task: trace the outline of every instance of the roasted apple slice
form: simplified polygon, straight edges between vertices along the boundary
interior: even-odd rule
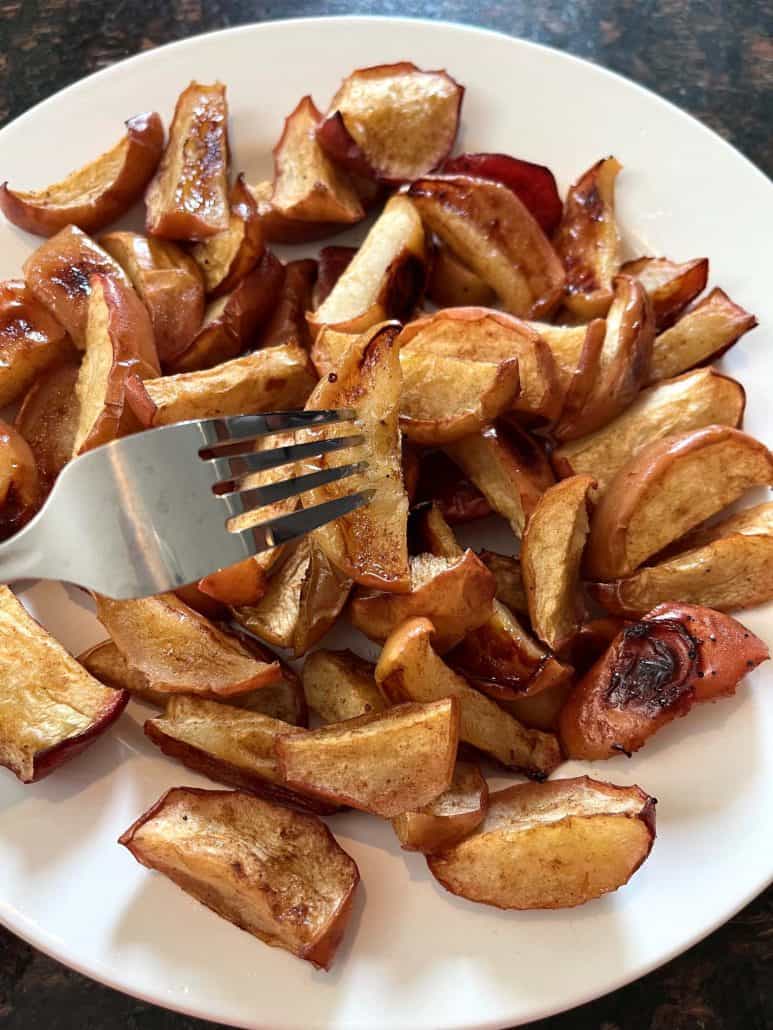
[[[411,201],[405,195],[399,194],[390,198],[362,244],[324,302],[307,316],[311,330],[314,335],[326,324],[341,332],[352,333],[362,332],[387,318],[405,319],[410,316],[424,289],[426,275],[424,234],[419,216]]]
[[[553,909],[575,907],[622,887],[648,857],[655,837],[655,800],[637,786],[624,787],[580,777],[542,783],[518,784],[490,794],[487,817],[472,835],[428,859],[429,870],[447,890],[466,899],[505,909]]]
[[[218,82],[211,86],[193,82],[178,97],[169,133],[169,138],[158,169],[146,192],[146,228],[149,234],[175,240],[198,241],[227,230],[229,221],[228,186],[229,147],[228,140],[228,115],[225,86]]]
[[[491,514],[492,509],[481,492],[453,461],[441,451],[432,450],[421,454],[416,491],[417,506],[425,501],[435,505],[445,520],[451,524],[463,523],[483,518]]]
[[[423,71],[410,62],[400,62],[356,70],[344,80],[332,100],[326,116],[316,132],[317,140],[332,160],[358,174],[394,184],[411,181],[439,166],[451,151],[457,134],[464,89],[444,71]]]
[[[558,730],[558,720],[561,709],[574,685],[572,679],[557,682],[540,692],[507,700],[503,699],[498,702],[502,708],[526,727],[554,733]]]
[[[75,386],[79,412],[72,454],[77,455],[138,429],[146,419],[150,407],[141,389],[134,388],[144,380],[160,371],[149,315],[133,290],[110,276],[93,276],[90,286],[85,352]]]
[[[303,689],[309,708],[317,714],[324,723],[336,723],[366,715],[385,711],[388,706],[374,679],[374,666],[350,651],[337,651],[317,650],[306,658],[302,672]]]
[[[559,441],[575,439],[598,429],[612,420],[629,406],[648,379],[655,329],[652,307],[643,285],[631,277],[620,275],[612,280],[614,296],[608,311],[603,339],[591,332],[587,333],[579,365],[569,384],[560,420],[552,432]]]
[[[452,781],[447,790],[419,809],[405,812],[393,818],[392,824],[401,846],[405,850],[432,853],[449,847],[473,832],[484,819],[488,806],[488,786],[478,767],[473,763],[458,761],[455,767]]]
[[[746,333],[758,325],[757,318],[735,303],[720,288],[715,288],[703,299],[683,313],[677,322],[656,337],[653,348],[649,377],[651,383],[670,378],[694,367],[717,359]]]
[[[119,838],[138,862],[163,874],[217,914],[266,943],[280,947],[320,968],[329,969],[347,926],[359,877],[356,863],[339,846],[321,819],[300,813],[240,791],[204,790],[188,787],[172,788]]]
[[[328,326],[323,326],[317,334],[311,346],[310,356],[317,374],[321,377],[334,373],[343,360],[352,345],[361,334],[357,333],[340,332]],[[363,333],[371,336],[380,329],[380,323],[366,330]]]
[[[45,306],[65,329],[77,347],[83,350],[85,343],[91,280],[94,275],[105,275],[116,279],[126,286],[130,286],[129,279],[119,264],[100,246],[75,226],[68,226],[34,251],[24,264],[24,275],[28,287],[39,302]]]
[[[549,734],[526,729],[490,699],[471,687],[461,675],[453,671],[435,652],[430,643],[435,628],[428,619],[414,618],[405,622],[391,634],[384,646],[375,673],[376,681],[389,699],[396,703],[403,701],[429,702],[448,697],[458,697],[461,712],[460,739],[494,758],[507,767],[537,778],[544,778],[560,764],[561,756],[556,738]]]
[[[563,207],[553,174],[547,167],[500,153],[465,153],[445,161],[442,170],[444,174],[459,174],[496,181],[510,189],[524,204],[549,238],[561,222]]]
[[[29,388],[37,377],[48,369],[65,361],[74,351],[65,331],[34,296],[23,280],[7,280],[0,283],[0,408],[17,401]]]
[[[518,412],[521,419],[537,422],[550,422],[559,415],[562,399],[555,362],[548,346],[527,324],[511,316],[484,308],[468,307],[440,311],[407,324],[400,335],[401,357],[414,354],[497,363],[517,359],[520,378],[520,390],[513,400],[512,410]]]
[[[508,520],[517,537],[522,535],[528,517],[533,511],[540,497],[554,480],[545,452],[537,441],[512,423],[500,421],[481,432],[445,446],[445,451],[482,493],[493,510]]]
[[[728,611],[750,607],[773,599],[773,503],[765,503],[731,516],[704,532],[699,532],[679,542],[680,553],[657,564],[647,566],[625,579],[590,585],[591,594],[609,611],[626,615],[641,615],[661,603],[671,600],[700,605],[721,611]]]
[[[605,316],[612,301],[612,282],[620,267],[619,250],[619,237],[615,215],[615,180],[622,167],[614,157],[608,157],[599,161],[583,174],[569,190],[565,203],[563,217],[555,238],[555,246],[566,271],[566,292],[564,303],[571,312],[583,320]]]
[[[61,366],[53,368],[38,377],[25,397],[16,417],[15,425],[32,450],[40,478],[42,492],[47,493],[61,470],[71,458],[79,419],[79,406],[75,388],[80,366],[70,360]]]
[[[318,272],[313,294],[313,309],[318,308],[327,298],[343,273],[349,265],[356,254],[358,248],[349,246],[328,246],[321,249],[318,258]]]
[[[714,425],[665,438],[646,447],[619,469],[600,501],[593,515],[585,560],[585,573],[590,579],[610,580],[629,575],[648,559],[756,486],[773,485],[773,454],[759,441],[733,428]]]
[[[85,671],[27,612],[7,586],[0,586],[0,694],[3,716],[0,726],[0,764],[11,770],[23,783],[30,783],[41,779],[85,749],[118,718],[128,702],[129,692],[106,688]]]
[[[124,214],[141,196],[160,160],[164,142],[164,128],[157,113],[142,113],[126,121],[127,134],[111,149],[93,161],[43,190],[27,192],[9,189],[7,182],[0,186],[0,208],[8,220],[28,232],[48,237],[73,224],[87,233],[98,231]]]
[[[123,268],[148,311],[153,329],[157,352],[162,363],[173,362],[191,343],[200,327],[204,313],[204,287],[201,274],[195,260],[180,247],[172,242],[146,237],[137,233],[123,231],[104,234],[98,242]]]
[[[275,743],[284,735],[305,734],[305,730],[256,712],[199,697],[171,697],[163,714],[144,722],[144,733],[166,755],[214,781],[247,791],[258,796],[316,814],[331,814],[335,807],[287,787],[275,754]]]
[[[106,640],[88,649],[77,657],[78,662],[85,668],[87,672],[101,683],[115,690],[128,691],[132,696],[164,708],[170,694],[152,690],[146,676],[129,665],[112,640]]]
[[[513,611],[522,614],[529,615],[528,600],[520,560],[516,557],[486,550],[482,550],[478,555],[482,563],[487,567],[494,577],[495,581],[495,597]]]
[[[315,380],[309,369],[307,354],[296,344],[260,350],[206,369],[146,380],[143,385],[154,408],[148,424],[159,426],[190,419],[219,417],[259,411],[288,410],[302,406],[312,390]]]
[[[641,392],[627,410],[595,432],[564,444],[553,451],[551,459],[556,472],[562,476],[587,474],[596,478],[599,493],[603,493],[618,471],[646,446],[664,438],[711,425],[740,426],[745,408],[745,392],[740,383],[709,367],[690,372],[671,380],[665,380]]]
[[[549,488],[542,496],[529,520],[523,538],[520,563],[527,595],[531,625],[536,635],[554,651],[561,651],[578,631],[584,614],[580,590],[580,566],[589,528],[588,514],[595,483],[591,477],[582,475],[569,478]]]
[[[664,258],[643,257],[626,263],[620,269],[622,274],[634,277],[643,285],[651,301],[657,330],[661,331],[671,325],[685,307],[704,291],[707,283],[709,268],[709,258],[701,258],[679,264]]]
[[[427,704],[403,704],[307,732],[277,737],[275,747],[280,771],[286,783],[305,793],[387,818],[424,806],[447,789],[451,783],[459,740],[460,704],[454,697],[447,697]]]
[[[312,259],[303,259],[289,262],[285,267],[284,278],[273,313],[262,330],[258,339],[258,347],[267,347],[295,343],[308,351],[311,347],[311,337],[306,320],[305,315],[311,304],[312,293],[317,272],[317,263]]]
[[[558,325],[535,321],[527,323],[549,347],[554,360],[561,408],[564,403],[570,387],[575,381],[575,391],[586,384],[592,384],[596,369],[598,355],[603,344],[606,327],[604,319],[595,319],[587,324],[574,326]]]
[[[268,643],[290,650],[296,658],[303,655],[333,624],[346,603],[353,581],[333,566],[319,544],[316,533],[311,533],[296,544],[269,581],[265,595],[254,605],[234,607],[233,615],[240,625]]]
[[[42,489],[34,454],[29,445],[19,432],[10,425],[0,421],[0,539],[4,539],[20,529],[35,513],[42,500]]]
[[[565,753],[571,758],[597,760],[637,751],[655,731],[676,718],[685,715],[696,702],[711,701],[734,693],[740,679],[769,657],[767,646],[730,616],[699,606],[676,604],[659,606],[641,620],[626,627],[569,695],[559,717],[560,736]]]
[[[365,471],[347,480],[348,492],[359,489],[375,491],[370,503],[318,530],[319,542],[331,562],[347,576],[364,586],[402,593],[410,590],[407,544],[408,499],[403,486],[398,414],[401,392],[400,360],[396,341],[399,327],[389,322],[370,334],[365,333],[355,342],[336,372],[320,381],[306,405],[307,409],[353,408],[357,413],[360,429],[365,438],[364,448],[341,452],[348,461],[365,456],[369,464]],[[323,502],[340,494],[334,486],[316,490],[307,495],[309,505]],[[329,460],[323,457],[318,463],[324,468]]]
[[[540,318],[550,313],[561,299],[564,283],[564,272],[558,257],[539,225],[524,205],[511,190],[497,182],[457,175],[424,177],[412,183],[407,194],[415,204],[423,221],[456,255],[459,259],[494,289],[506,311],[523,318]]]
[[[388,594],[357,588],[350,603],[349,616],[351,624],[373,640],[383,641],[406,619],[421,616],[430,619],[435,629],[434,647],[441,653],[449,650],[467,634],[487,621],[491,614],[495,585],[493,577],[472,551],[467,549],[460,558],[447,558],[423,553],[410,559],[411,589],[408,594]]]
[[[246,275],[253,269],[264,253],[265,247],[263,228],[257,203],[241,173],[229,193],[228,228],[195,244],[190,251],[203,276],[207,294],[212,298],[231,292]]]
[[[97,597],[97,616],[130,666],[145,676],[151,689],[169,693],[235,695],[277,682],[281,677],[281,669],[276,661],[263,661],[248,650],[238,637],[224,632],[172,594],[165,594],[155,597],[125,601],[115,601],[102,596]]]
[[[444,244],[439,244],[434,248],[427,289],[428,298],[441,309],[462,306],[476,305],[490,308],[497,298],[494,289],[469,268]]]

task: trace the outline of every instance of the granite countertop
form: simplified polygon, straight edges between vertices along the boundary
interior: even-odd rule
[[[267,4],[241,0],[162,0],[151,5],[135,0],[104,4],[81,0],[0,0],[0,125],[80,77],[137,52],[204,31],[250,22],[294,16],[349,13],[408,14],[477,24],[548,44],[593,60],[638,81],[685,108],[739,148],[768,174],[773,173],[773,135],[769,127],[773,106],[773,7],[768,0],[490,0],[427,0],[421,7],[408,0],[352,3],[344,0],[282,0]],[[769,1030],[773,1025],[773,889],[768,890],[726,925],[692,950],[636,983],[574,1011],[533,1024],[534,1030]],[[213,1025],[176,1015],[119,994],[59,965],[0,928],[0,1026],[5,1030],[201,1030]]]

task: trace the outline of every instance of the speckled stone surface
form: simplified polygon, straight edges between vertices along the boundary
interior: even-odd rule
[[[651,88],[701,119],[740,149],[767,173],[773,174],[773,4],[768,0],[461,0],[387,0],[358,3],[335,0],[281,0],[271,4],[241,0],[177,0],[148,3],[137,0],[0,0],[0,125],[84,75],[130,55],[199,32],[250,22],[294,16],[350,13],[409,14],[477,24],[558,47],[614,69]],[[773,890],[768,891],[711,937],[651,975],[604,998],[569,1013],[533,1024],[534,1030],[771,1030],[773,1026]],[[213,1025],[178,1016],[111,991],[57,964],[0,928],[0,1026],[5,1030],[202,1030]]]

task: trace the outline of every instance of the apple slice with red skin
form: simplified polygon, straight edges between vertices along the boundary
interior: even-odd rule
[[[273,312],[258,336],[257,347],[268,347],[288,344],[294,342],[309,351],[312,342],[306,319],[306,312],[311,306],[312,294],[317,274],[317,262],[312,259],[302,259],[286,263],[283,283]]]

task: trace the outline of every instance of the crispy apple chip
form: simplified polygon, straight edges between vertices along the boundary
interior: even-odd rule
[[[309,708],[319,716],[323,723],[336,723],[362,716],[385,711],[388,706],[374,679],[374,666],[350,651],[317,650],[307,657],[302,670],[303,689]]]
[[[456,762],[452,781],[448,789],[420,809],[405,812],[393,818],[392,823],[402,849],[430,853],[445,849],[473,832],[484,819],[488,806],[488,786],[478,767],[471,762]]]

